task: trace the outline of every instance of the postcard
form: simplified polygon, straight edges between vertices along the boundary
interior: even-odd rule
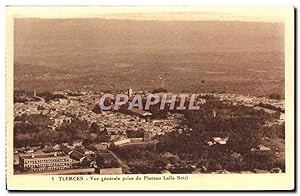
[[[128,191],[268,191],[280,190],[295,191],[295,165],[294,56],[294,8],[290,6],[207,7],[195,6],[73,6],[6,6],[6,70],[7,74],[6,105],[6,172],[7,189],[12,191],[21,190]]]

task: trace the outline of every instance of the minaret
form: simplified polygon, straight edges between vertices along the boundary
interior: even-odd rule
[[[34,95],[32,96],[36,97],[36,90],[34,90]]]
[[[213,117],[216,117],[216,110],[214,108],[212,112]]]
[[[132,91],[133,93],[131,86],[130,87],[128,90],[128,97],[132,97]]]

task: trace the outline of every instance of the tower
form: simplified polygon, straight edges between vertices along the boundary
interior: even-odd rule
[[[212,113],[213,117],[216,117],[217,114],[215,109],[213,109]]]
[[[131,86],[130,87],[128,90],[128,97],[131,97],[132,95],[132,91],[133,93]]]
[[[32,96],[36,97],[36,90],[34,90],[34,95]]]

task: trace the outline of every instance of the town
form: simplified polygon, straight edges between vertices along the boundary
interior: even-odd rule
[[[158,101],[146,110],[134,107],[130,110],[114,109],[102,110],[98,102],[105,92],[79,91],[66,90],[49,93],[39,92],[16,92],[14,107],[14,169],[16,174],[99,174],[150,173],[143,169],[139,169],[129,159],[123,151],[130,149],[147,149],[143,152],[155,153],[155,157],[159,157],[163,159],[178,159],[177,154],[169,152],[159,152],[166,143],[162,141],[171,134],[191,134],[195,128],[190,124],[189,113],[184,111],[171,110],[167,107],[160,108]],[[195,105],[204,108],[209,118],[215,118],[223,115],[223,109],[209,108],[212,103],[231,108],[242,108],[250,114],[268,116],[266,122],[263,122],[265,127],[284,125],[284,100],[268,99],[270,98],[227,94],[208,93],[196,95]],[[179,166],[171,161],[162,166],[158,165],[153,173],[174,173],[182,171],[184,173],[198,173],[205,172],[204,166],[196,166],[192,163],[188,163],[188,168],[177,171]],[[206,146],[213,148],[215,146],[224,146],[231,137],[227,136],[214,135],[203,139]],[[144,98],[154,93],[142,91],[135,92],[130,88],[125,92],[119,92],[127,95],[129,99],[128,104],[132,101],[131,97],[138,95]],[[252,147],[251,151],[271,151],[272,149],[262,144]],[[156,91],[155,96],[172,97],[178,95],[170,92],[164,93]],[[241,152],[232,152],[230,156],[237,160],[242,158]],[[272,171],[281,171],[285,168],[274,167]],[[259,168],[255,171],[270,172]]]

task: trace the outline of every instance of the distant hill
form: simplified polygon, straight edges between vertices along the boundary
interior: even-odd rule
[[[176,55],[182,53],[215,52],[280,52],[284,51],[284,25],[279,23],[245,22],[229,21],[225,22],[219,21],[144,21],[122,20],[94,19],[45,19],[28,18],[24,19],[16,19],[14,27],[15,37],[15,60],[33,64],[46,65],[79,65],[115,61],[115,56],[124,53],[134,61],[137,56],[147,54],[157,54],[161,55],[170,54]]]
[[[136,90],[151,90],[160,87],[179,92],[185,91],[190,92],[197,92],[226,91],[247,94],[265,95],[273,93],[283,94],[284,82],[284,24],[280,23],[247,22],[229,21],[225,22],[217,21],[146,21],[95,19],[50,19],[24,18],[15,20],[14,31],[15,89],[39,89],[43,90],[64,89],[79,89],[86,86],[94,90],[110,89],[112,85],[118,90],[123,90],[131,86]]]

